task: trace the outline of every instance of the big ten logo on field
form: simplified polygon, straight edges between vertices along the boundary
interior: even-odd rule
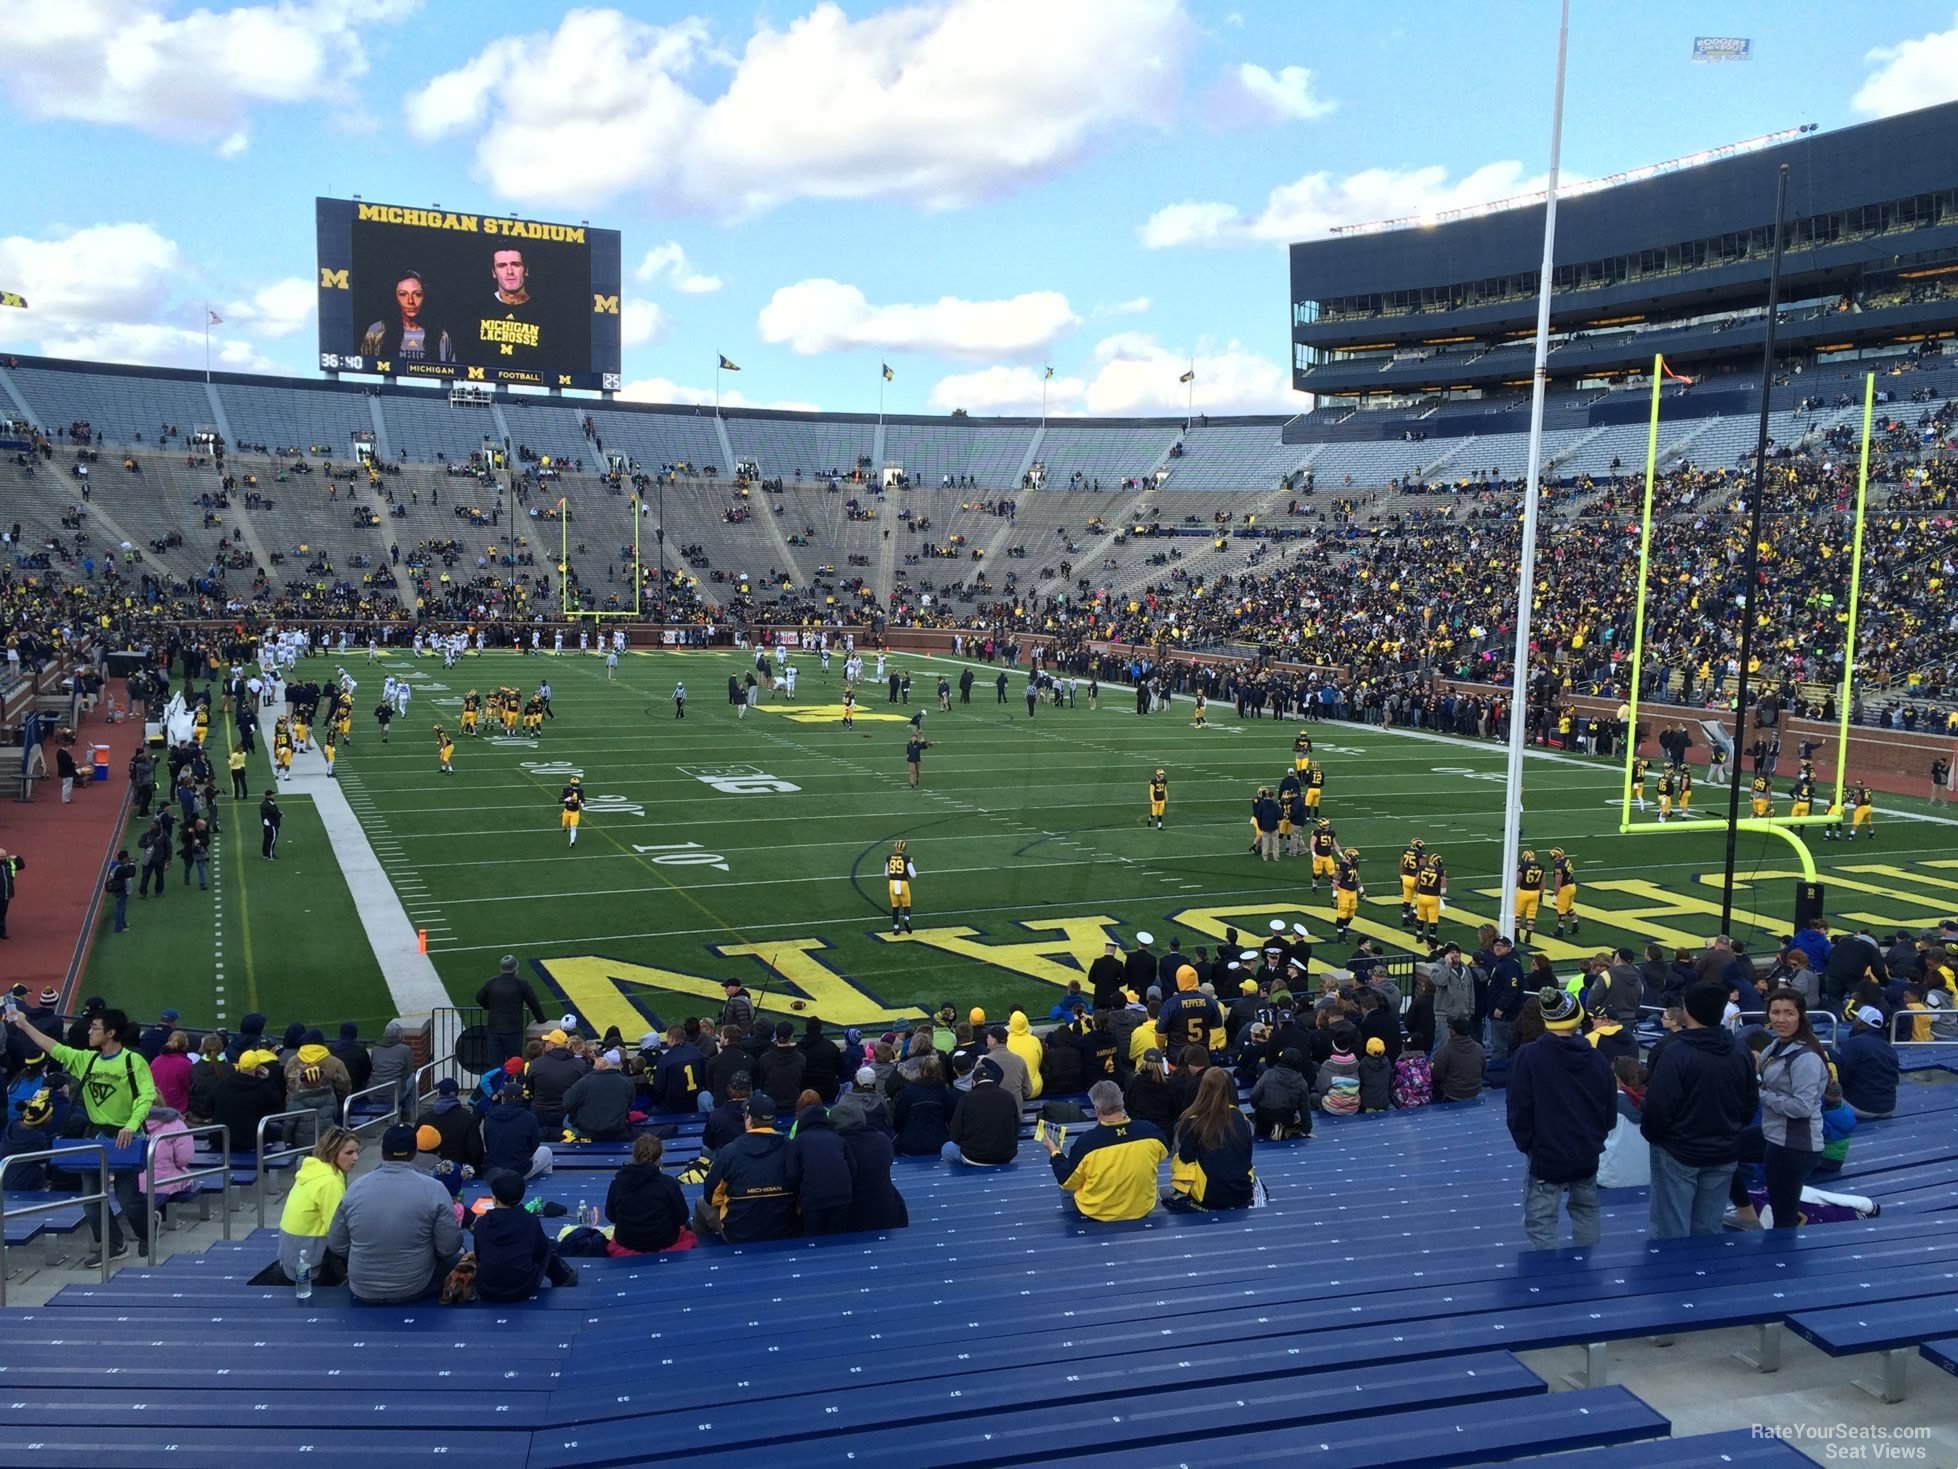
[[[568,779],[572,777],[583,778],[583,769],[565,761],[522,761],[519,767],[533,776],[542,779]]]
[[[731,794],[777,794],[798,792],[801,788],[793,783],[774,777],[758,767],[750,765],[717,765],[713,766],[676,766],[681,772],[721,792]]]

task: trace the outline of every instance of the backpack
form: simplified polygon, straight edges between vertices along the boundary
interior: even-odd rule
[[[1431,1067],[1428,1057],[1418,1052],[1407,1052],[1399,1058],[1395,1066],[1391,1091],[1393,1105],[1397,1108],[1410,1108],[1430,1104],[1433,1096]]]

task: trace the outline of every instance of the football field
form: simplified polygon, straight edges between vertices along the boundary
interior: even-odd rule
[[[1442,932],[1465,943],[1498,915],[1503,752],[1499,746],[1344,724],[1242,719],[1215,705],[1209,729],[1193,729],[1190,701],[1139,717],[1131,690],[1110,687],[1090,710],[1084,680],[1073,707],[1026,710],[1024,670],[1010,670],[1006,703],[997,702],[994,666],[909,654],[890,661],[914,679],[908,707],[866,677],[853,731],[841,727],[842,662],[799,656],[796,699],[771,691],[742,719],[727,701],[727,679],[754,666],[747,651],[629,653],[611,683],[599,657],[470,656],[454,669],[403,655],[347,664],[359,682],[353,744],[340,752],[338,781],[445,986],[465,1004],[505,953],[517,954],[548,1004],[634,1037],[653,1022],[717,1011],[726,978],[742,979],[769,1010],[861,1026],[914,1015],[948,999],[998,1016],[1018,1004],[1040,1019],[1113,934],[1127,946],[1139,930],[1213,950],[1233,925],[1252,946],[1273,919],[1306,924],[1335,966],[1330,891],[1311,892],[1306,858],[1263,863],[1248,851],[1250,797],[1290,769],[1293,735],[1306,729],[1327,774],[1323,813],[1361,858],[1367,889],[1355,931],[1404,947],[1395,859],[1416,835],[1446,859],[1451,884]],[[1538,754],[1526,760],[1526,846],[1566,848],[1577,867],[1582,933],[1537,941],[1566,974],[1601,947],[1700,944],[1718,928],[1722,835],[1711,820],[1653,835],[1617,835],[1618,766],[1584,757]],[[282,849],[306,876],[235,848],[226,893],[246,931],[231,940],[231,971],[250,963],[252,1005],[275,1020],[373,1020],[391,1013],[382,977],[297,789],[282,796],[297,838]],[[1876,840],[1837,845],[1810,831],[1834,920],[1921,929],[1958,906],[1951,820],[1917,801],[1880,799]],[[493,732],[458,740],[452,777],[438,773],[432,724],[456,728],[463,692],[506,684],[527,693],[548,676],[556,715],[536,739]],[[1786,931],[1798,869],[1785,842],[1743,833],[1735,933],[1757,949]],[[892,935],[883,861],[901,838],[915,863],[913,933]],[[203,1023],[197,980],[165,988],[125,957],[106,980],[175,1002],[191,1023]],[[384,745],[371,714],[386,672],[409,678],[413,702]],[[575,847],[560,826],[560,791],[577,774],[588,798]],[[908,719],[922,707],[927,740],[919,789],[906,778]],[[1161,766],[1170,784],[1164,829],[1146,820],[1148,779]],[[958,702],[957,675],[974,667],[972,703]],[[953,680],[952,709],[937,708],[938,676]],[[336,664],[316,658],[300,675],[327,679]],[[686,719],[675,719],[674,684],[689,690]],[[1724,795],[1702,785],[1696,802],[1718,807]],[[184,942],[209,944],[211,917]]]

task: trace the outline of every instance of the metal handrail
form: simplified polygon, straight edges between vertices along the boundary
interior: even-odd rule
[[[1916,1010],[1900,1008],[1892,1013],[1887,1023],[1888,1039],[1893,1046],[1958,1046],[1958,1037],[1941,1037],[1936,1033],[1939,1023],[1950,1024],[1954,1015],[1953,1010]],[[1932,1033],[1930,1039],[1922,1041],[1900,1038],[1898,1027],[1900,1023],[1914,1023],[1920,1019],[1930,1022]]]
[[[342,1104],[341,1112],[342,1126],[358,1135],[377,1124],[386,1124],[399,1119],[401,1084],[398,1080],[381,1084],[350,1094]],[[357,1124],[352,1119],[353,1107],[366,1099],[381,1097],[385,1094],[392,1094],[393,1106],[378,1116]]]
[[[255,1146],[256,1162],[253,1185],[257,1227],[262,1229],[266,1226],[265,1209],[265,1185],[270,1163],[299,1155],[311,1153],[313,1145],[283,1148],[268,1158],[265,1151],[267,1124],[293,1118],[305,1117],[320,1118],[317,1108],[302,1108],[268,1115],[260,1119],[255,1130]]]
[[[6,1305],[6,1263],[5,1224],[7,1220],[79,1205],[100,1204],[99,1281],[105,1285],[110,1277],[109,1261],[113,1222],[108,1149],[106,1143],[77,1140],[61,1148],[11,1155],[0,1166],[0,1309]],[[74,1154],[91,1150],[98,1153],[99,1191],[93,1194],[26,1206],[10,1211],[5,1208],[4,1168],[16,1163],[72,1159]]]
[[[190,1170],[170,1180],[173,1184],[197,1180],[215,1175],[222,1180],[222,1230],[225,1241],[231,1240],[231,1166],[229,1158],[229,1128],[222,1123],[185,1128],[185,1134],[193,1138],[210,1133],[219,1134],[220,1164]],[[143,1192],[146,1203],[145,1264],[155,1265],[157,1257],[157,1240],[161,1212],[154,1207],[157,1187],[155,1138],[146,1151]]]
[[[409,1096],[418,1109],[423,1098],[434,1094],[433,1085],[423,1090],[422,1083],[423,1078],[440,1069],[452,1068],[455,1060],[453,1053],[431,1059],[411,1074],[409,1080]]]

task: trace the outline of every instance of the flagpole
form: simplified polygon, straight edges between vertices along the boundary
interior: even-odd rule
[[[204,343],[204,351],[207,387],[210,383],[211,379],[209,334],[210,336],[211,310],[205,302]]]
[[[716,413],[717,419],[720,415],[721,385],[722,368],[721,363],[723,359],[719,353],[717,355],[715,402]]]
[[[1047,415],[1048,383],[1051,378],[1051,367],[1043,374],[1042,385],[1042,399],[1041,426],[1044,431]]]
[[[1193,419],[1194,373],[1194,360],[1192,357],[1187,382],[1185,431],[1188,432]]]
[[[1561,0],[1548,175],[1546,179],[1544,237],[1540,278],[1521,546],[1508,734],[1502,865],[1498,873],[1501,890],[1499,933],[1512,934],[1515,927],[1515,873],[1519,859],[1523,810],[1523,761],[1529,676],[1531,620],[1540,495],[1538,481],[1541,470],[1557,202],[1568,41],[1569,0]]]

